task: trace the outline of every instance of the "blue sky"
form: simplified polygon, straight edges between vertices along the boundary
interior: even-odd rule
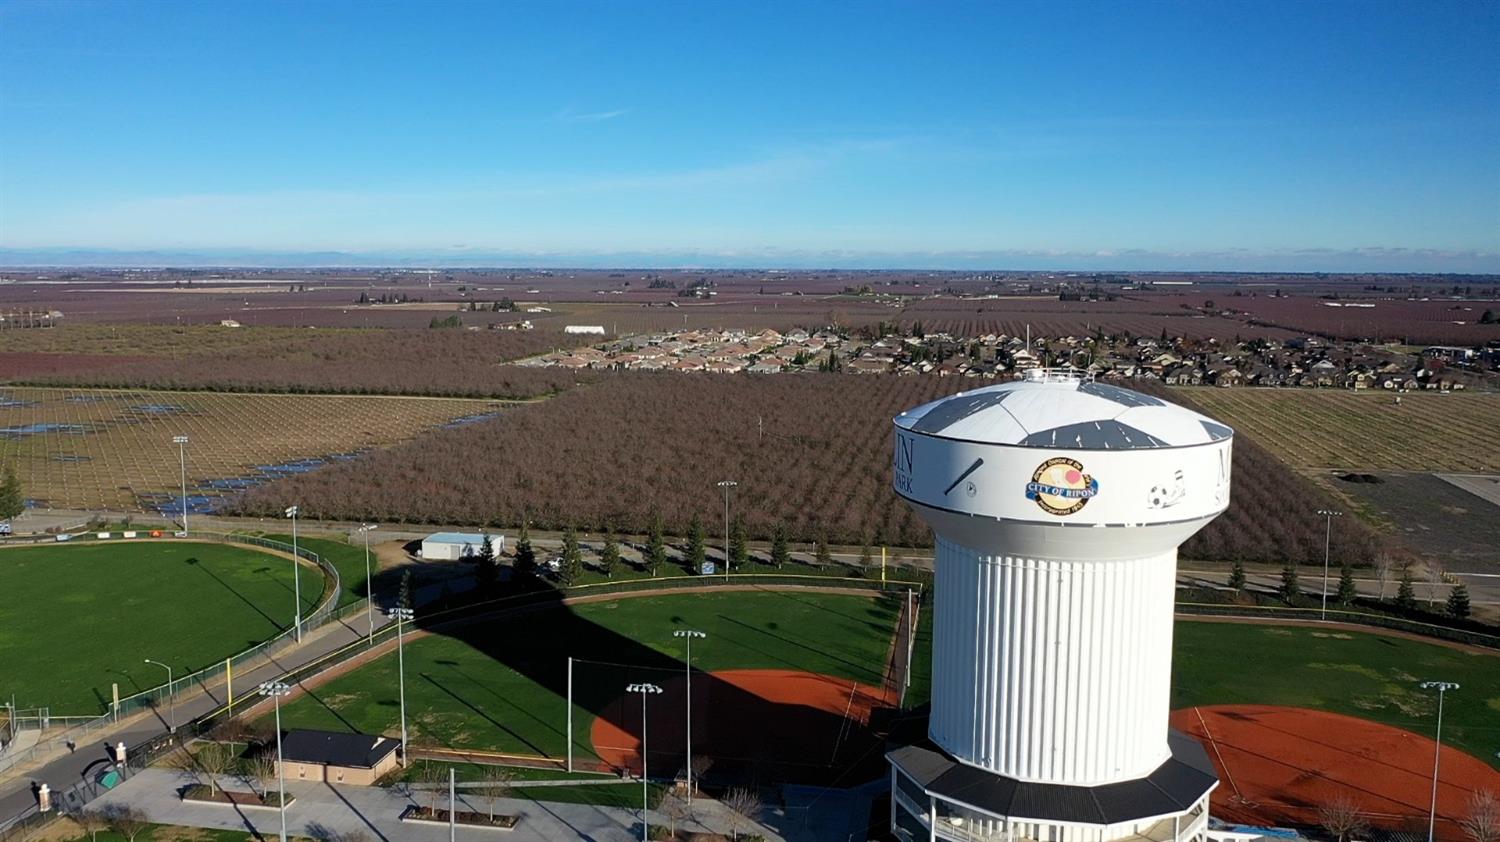
[[[595,3],[0,2],[0,247],[14,253],[56,248],[220,254],[335,252],[438,261],[509,257],[522,264],[584,265],[628,256],[634,264],[838,265],[1500,271],[1500,3],[930,3],[614,2]]]

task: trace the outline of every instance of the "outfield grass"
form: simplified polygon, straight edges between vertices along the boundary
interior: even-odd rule
[[[123,697],[165,682],[165,670],[143,662],[146,657],[171,665],[180,677],[269,639],[291,623],[293,611],[292,562],[244,546],[180,541],[138,541],[8,548],[0,550],[0,696],[14,695],[19,708],[49,706],[53,715],[92,715],[106,710],[116,681]],[[302,599],[305,613],[318,602],[324,586],[318,573],[302,568]]]
[[[408,726],[413,744],[559,756],[566,754],[565,682],[567,657],[653,667],[631,670],[579,663],[575,668],[575,751],[579,757],[593,756],[588,734],[595,714],[631,681],[664,682],[682,674],[683,642],[670,634],[676,628],[693,628],[709,634],[693,646],[694,667],[705,672],[733,668],[796,669],[838,676],[877,686],[881,682],[900,600],[816,593],[738,592],[656,596],[586,604],[493,623],[472,623],[451,632],[410,641],[405,653]],[[397,661],[394,653],[339,678],[282,708],[283,726],[398,734]]]
[[[315,553],[332,564],[339,573],[341,584],[341,592],[336,606],[341,607],[364,598],[366,594],[365,551],[364,544],[354,545],[342,540],[323,538],[310,538],[299,534],[297,543],[298,547]],[[293,537],[289,534],[266,534],[265,538],[290,545]],[[377,563],[372,550],[371,559],[371,571],[377,570]]]
[[[1271,704],[1326,710],[1381,722],[1428,736],[1436,726],[1436,697],[1416,687],[1423,679],[1459,682],[1461,689],[1447,696],[1444,712],[1443,742],[1460,748],[1500,769],[1500,655],[1474,654],[1422,641],[1335,629],[1179,620],[1175,627],[1172,708],[1226,704]],[[930,686],[930,658],[916,657],[907,706],[925,704]],[[919,626],[918,646],[930,645],[930,613]]]
[[[1361,717],[1431,736],[1436,726],[1436,696],[1417,687],[1419,681],[1441,680],[1459,683],[1462,689],[1448,694],[1444,705],[1443,740],[1500,769],[1500,655],[1471,653],[1414,640],[1335,629],[1185,621],[1176,623],[1172,703],[1174,708],[1218,704],[1273,704],[1313,708]]]

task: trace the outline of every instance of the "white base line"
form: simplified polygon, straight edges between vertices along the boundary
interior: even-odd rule
[[[1232,774],[1217,745],[1216,741],[1213,737],[1199,709],[1196,705],[1194,709],[1195,714],[1199,719],[1205,735],[1209,741],[1231,787],[1234,791],[1235,798],[1241,801],[1245,800],[1234,781]]]

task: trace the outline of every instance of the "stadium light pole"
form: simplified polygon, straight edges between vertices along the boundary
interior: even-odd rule
[[[302,622],[300,596],[300,571],[298,547],[297,520],[299,508],[296,504],[286,508],[284,514],[292,521],[292,533],[295,613],[294,618],[295,636],[298,643],[302,642]]]
[[[377,528],[377,524],[362,524],[358,529],[364,536],[367,601],[368,641],[372,647],[374,642],[373,633],[373,603],[374,599],[373,586],[373,580],[371,576],[369,545],[369,533]]]
[[[279,794],[278,803],[280,818],[280,842],[286,842],[287,838],[286,832],[284,766],[282,753],[281,726],[279,712],[280,698],[290,694],[289,686],[277,680],[260,684],[257,689],[259,695],[273,698],[275,713],[275,721],[277,748],[277,769]]]
[[[406,712],[404,690],[404,648],[403,623],[412,620],[414,614],[412,609],[399,606],[388,609],[388,615],[396,621],[397,627],[398,649],[398,675],[401,729],[401,754],[403,769],[407,764],[407,735]]]
[[[1445,692],[1460,689],[1460,685],[1452,682],[1438,681],[1424,681],[1419,685],[1422,689],[1431,690],[1437,690],[1439,697],[1435,745],[1429,824],[1428,842],[1433,842],[1435,826],[1435,817],[1439,771],[1439,767],[1441,744],[1441,730],[1444,698]]]
[[[144,659],[145,663],[159,666],[165,669],[168,675],[167,692],[167,697],[169,704],[169,733],[175,733],[175,698],[173,694],[173,669],[167,664],[150,659]]]
[[[662,694],[662,688],[656,685],[648,683],[629,684],[626,689],[628,693],[637,693],[641,695],[642,713],[642,752],[641,750],[643,797],[641,841],[646,842],[649,837],[649,780],[647,772],[647,695]]]
[[[185,467],[185,447],[189,441],[189,437],[185,435],[173,436],[172,442],[179,446],[181,478],[182,508],[182,530],[185,538],[188,531],[188,506],[186,494]]]
[[[691,647],[693,639],[706,639],[706,633],[690,629],[680,629],[673,632],[674,637],[685,639],[687,648],[686,661],[686,731],[688,808],[691,812],[694,782],[692,764],[692,738]]]
[[[1325,517],[1325,561],[1323,574],[1322,597],[1322,603],[1320,619],[1326,621],[1326,614],[1328,590],[1329,566],[1331,538],[1331,521],[1333,517],[1343,515],[1340,511],[1325,509],[1321,509],[1316,512]]]
[[[730,565],[730,533],[729,520],[730,490],[738,484],[735,480],[724,480],[717,483],[717,486],[724,489],[724,547],[725,555],[724,562],[726,583],[729,579]]]

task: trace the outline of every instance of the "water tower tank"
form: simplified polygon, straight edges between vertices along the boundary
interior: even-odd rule
[[[906,411],[895,419],[894,488],[932,528],[936,536],[931,710],[928,731],[934,753],[1012,793],[1007,809],[983,811],[959,822],[971,839],[989,819],[1023,823],[1036,838],[1115,839],[1110,833],[1077,835],[1079,825],[1117,825],[1139,834],[1139,821],[1156,821],[1174,811],[1144,805],[1111,812],[1062,806],[1060,791],[1097,803],[1102,792],[1120,794],[1182,767],[1204,773],[1202,751],[1168,735],[1176,555],[1179,544],[1227,508],[1230,493],[1232,432],[1227,426],[1167,401],[1068,372],[1035,370],[1022,380],[961,393]],[[1210,765],[1199,782],[1182,788],[1172,806],[1206,813],[1206,794],[1215,781]],[[1016,810],[1014,793],[1055,795],[1054,804]],[[973,795],[952,802],[975,807]],[[942,796],[940,783],[926,794]]]

